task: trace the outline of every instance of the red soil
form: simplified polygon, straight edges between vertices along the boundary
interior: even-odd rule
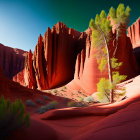
[[[140,140],[140,135],[139,131],[140,127],[140,114],[139,110],[140,106],[140,86],[139,88],[140,77],[136,77],[133,82],[126,85],[131,93],[127,92],[129,98],[119,102],[111,104],[95,104],[91,106],[82,108],[70,108],[58,109],[47,112],[41,115],[34,114],[32,111],[31,116],[31,126],[28,128],[23,130],[19,130],[11,135],[8,139],[18,140],[16,139],[26,140],[24,139],[44,140],[48,139],[49,140],[54,140],[58,139],[63,140],[72,139],[76,139],[86,140],[84,139],[105,140],[107,139],[112,140],[132,140],[132,139],[136,140]],[[1,74],[0,81],[0,93],[11,99],[15,98],[19,98],[25,100],[28,98],[32,99],[39,98],[42,94],[46,94],[38,91],[31,90],[21,86],[20,85],[2,77]],[[61,101],[57,96],[50,95],[51,98]]]

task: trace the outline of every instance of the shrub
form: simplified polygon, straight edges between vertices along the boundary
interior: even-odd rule
[[[52,92],[57,93],[59,91],[56,89]]]
[[[21,100],[16,99],[12,104],[9,99],[7,100],[4,99],[4,97],[3,95],[0,99],[0,139],[4,139],[12,133],[12,132],[17,130],[18,128],[23,127],[29,127],[30,123],[30,117],[29,113],[24,114],[25,108],[25,107]]]
[[[41,104],[43,104],[43,101],[41,99],[37,99],[36,102],[36,103]]]
[[[75,93],[71,93],[72,97],[74,94]]]
[[[46,112],[47,111],[46,106],[41,106],[39,114],[40,113],[41,114]]]
[[[54,109],[58,103],[57,101],[53,101],[49,103],[50,105],[54,106]]]
[[[68,102],[67,106],[70,107],[74,107],[75,106],[75,102],[71,101],[69,102]]]
[[[90,96],[86,97],[84,99],[85,102],[89,103],[94,101],[92,97]]]
[[[80,94],[83,92],[80,91],[76,91]]]
[[[45,100],[49,100],[51,99],[47,96],[43,96],[43,97]]]
[[[85,107],[85,104],[84,104],[80,102],[78,103],[76,103],[76,107]]]
[[[26,105],[28,106],[35,107],[37,105],[31,100],[26,100]]]
[[[53,101],[47,104],[48,105],[41,106],[41,108],[40,109],[36,109],[35,111],[36,113],[40,113],[41,114],[46,112],[52,109],[55,109],[58,103],[57,101]]]
[[[63,87],[62,87],[61,91],[66,92],[67,87],[65,86]]]
[[[80,102],[81,102],[85,99],[81,97],[77,100]]]

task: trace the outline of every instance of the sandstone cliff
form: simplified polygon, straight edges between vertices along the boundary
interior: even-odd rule
[[[103,77],[108,77],[107,72],[108,71],[100,72],[98,68],[97,59],[93,55],[97,53],[92,45],[92,42],[90,32],[88,32],[89,34],[87,35],[86,44],[86,50],[82,50],[81,53],[79,53],[77,57],[75,69],[75,73],[74,80],[69,83],[68,86],[71,89],[81,90],[86,93],[90,95],[94,92],[98,91],[97,90],[97,86],[96,86],[99,81],[100,78]],[[126,36],[126,29],[124,28],[121,29],[121,32],[119,38],[118,36],[118,40],[116,40],[116,30],[114,26],[113,30],[114,30],[112,34],[112,40],[110,43],[110,55],[112,58],[114,50],[116,49],[116,52],[114,57],[118,59],[119,62],[123,62],[123,64],[120,68],[119,70],[120,74],[127,75],[127,79],[129,79],[137,75],[138,75],[138,68],[137,63],[135,57],[133,53],[132,45],[129,37]],[[117,44],[117,50],[116,47],[116,42]]]
[[[136,21],[136,22],[133,23],[128,29],[128,37],[130,38],[134,51],[134,53],[136,57],[137,62],[140,68],[140,19],[139,17]]]
[[[48,89],[56,87],[65,84],[74,78],[75,64],[77,55],[81,50],[81,49],[85,48],[86,34],[87,33],[81,33],[73,29],[67,27],[64,23],[59,22],[55,25],[54,25],[52,29],[48,28],[46,32],[42,38],[41,34],[38,39],[38,42],[36,46],[32,56],[31,57],[31,53],[29,53],[27,58],[26,58],[24,70],[14,77],[13,80],[21,83],[21,84],[30,88]],[[19,77],[22,77],[23,80],[19,80],[18,76]]]
[[[133,48],[140,47],[140,18],[138,18],[135,23],[132,24],[128,29],[128,36],[130,37],[132,45],[133,45]]]
[[[9,77],[7,78],[13,79],[11,78],[22,70],[24,69],[24,65],[25,57],[27,53],[28,52],[23,51],[23,50],[12,48],[5,46],[2,44],[0,44],[0,66],[2,69],[4,76]]]
[[[25,66],[24,70],[14,77],[14,81],[16,81],[27,87],[32,88],[45,89],[49,89],[54,88],[60,86],[69,82],[68,87],[75,90],[82,90],[88,94],[91,94],[96,91],[97,87],[96,85],[101,77],[108,77],[107,70],[101,73],[98,69],[97,61],[94,55],[96,51],[92,45],[91,32],[89,28],[86,32],[81,33],[73,29],[68,28],[64,23],[58,22],[51,30],[49,27],[43,37],[40,35],[38,39],[38,42],[32,55],[31,50],[25,60]],[[116,31],[114,27],[113,29],[112,35],[112,39],[110,42],[110,55],[112,55],[115,49],[117,42],[117,47],[115,56],[119,61],[124,63],[119,70],[120,74],[127,75],[127,79],[130,79],[138,74],[138,69],[134,54],[133,53],[132,45],[129,37],[126,36],[126,29],[124,28],[121,29],[121,34],[116,42]]]

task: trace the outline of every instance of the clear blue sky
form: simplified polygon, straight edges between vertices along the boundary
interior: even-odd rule
[[[130,6],[132,10],[130,20],[131,18],[131,25],[140,15],[140,0],[85,0],[0,0],[0,43],[4,44],[4,45],[16,48],[18,48],[29,51],[27,50],[32,49],[33,51],[36,45],[40,32],[43,36],[47,29],[47,27],[51,27],[59,21],[65,22],[67,26],[70,27],[74,28],[80,31],[84,31],[88,28],[89,20],[92,18],[103,9],[107,11],[108,13],[108,10],[112,5],[115,9],[119,3],[123,3]]]

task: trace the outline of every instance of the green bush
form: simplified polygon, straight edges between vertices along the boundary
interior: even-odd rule
[[[8,136],[14,131],[15,131],[19,128],[24,127],[29,127],[30,123],[30,117],[29,113],[24,114],[25,108],[25,107],[21,100],[16,99],[15,101],[11,103],[9,99],[7,100],[4,99],[4,97],[3,95],[0,99],[0,139],[4,139]]]
[[[44,104],[44,103],[41,99],[37,99],[36,102],[36,103],[40,104]]]
[[[94,101],[92,97],[90,96],[86,97],[84,99],[85,102],[90,103]]]
[[[80,102],[81,102],[85,99],[81,97],[77,100]]]
[[[36,113],[40,113],[41,114],[53,109],[55,109],[58,104],[58,102],[57,101],[53,101],[47,104],[48,105],[41,106],[41,108],[35,110]]]
[[[26,106],[36,107],[35,106],[37,105],[31,100],[26,100]]]
[[[43,96],[43,97],[45,100],[49,100],[51,99],[47,96]]]
[[[56,89],[52,91],[55,93],[57,93],[59,91]]]
[[[55,107],[57,107],[55,106],[59,103],[57,101],[53,101],[49,103],[51,105]]]
[[[68,102],[67,106],[70,107],[74,107],[75,106],[75,102],[71,101],[69,102]]]

